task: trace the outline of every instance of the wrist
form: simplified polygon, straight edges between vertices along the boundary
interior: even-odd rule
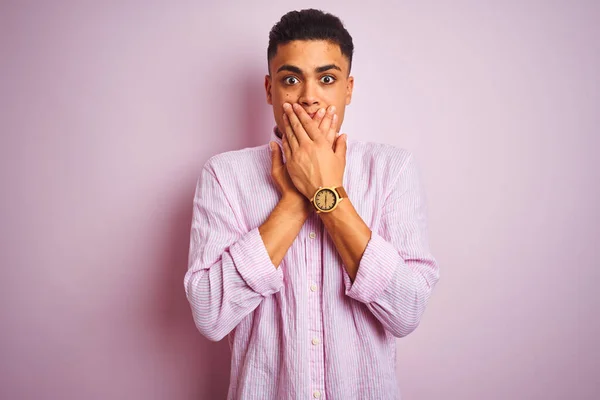
[[[288,195],[284,194],[281,198],[279,204],[280,207],[294,216],[306,219],[309,215],[312,210],[312,207],[309,200],[305,197],[300,195],[300,196],[293,194]]]
[[[326,182],[322,184],[317,186],[311,186],[308,190],[309,192],[307,198],[310,200],[316,193],[320,188],[333,188],[341,186],[343,186],[343,183],[336,179],[335,180],[331,179],[323,181]]]

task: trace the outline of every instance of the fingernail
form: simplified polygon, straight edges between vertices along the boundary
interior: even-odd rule
[[[329,112],[331,113],[329,114],[334,114],[336,109],[336,108],[335,106],[331,106]]]
[[[284,103],[283,106],[284,109],[286,110],[290,108],[290,104],[288,103]]]
[[[325,113],[325,109],[321,108],[322,109],[319,109],[317,113],[319,116],[323,116]]]

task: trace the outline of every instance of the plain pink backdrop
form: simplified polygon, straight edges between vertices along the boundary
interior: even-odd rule
[[[398,343],[398,374],[405,400],[597,399],[600,392],[600,324],[598,319],[600,166],[598,161],[600,94],[600,8],[596,1],[526,1],[492,2],[466,1],[412,2],[374,0],[367,2],[326,1],[290,2],[113,2],[109,5],[62,1],[3,1],[0,8],[0,145],[1,156],[0,399],[220,399],[226,396],[230,352],[226,341],[209,343],[195,329],[183,287],[196,176],[207,159],[218,152],[266,144],[274,121],[263,91],[268,31],[285,11],[313,6],[340,15],[355,39],[355,94],[342,130],[356,139],[392,143],[415,152],[429,198],[431,246],[441,265],[441,278],[419,329]]]

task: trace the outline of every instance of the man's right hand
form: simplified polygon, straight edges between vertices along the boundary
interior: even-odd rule
[[[282,149],[274,142],[270,142],[272,164],[271,175],[279,192],[283,195],[281,199],[294,210],[299,210],[306,209],[310,204],[304,195],[297,190],[292,181],[287,170],[287,168],[283,162],[283,156]]]

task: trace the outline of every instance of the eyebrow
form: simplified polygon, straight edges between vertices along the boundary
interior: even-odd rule
[[[281,72],[282,71],[288,71],[303,75],[303,71],[299,68],[295,66],[287,64],[283,64],[277,71],[277,73]],[[315,73],[320,73],[333,69],[340,71],[341,71],[341,68],[334,64],[329,64],[319,67],[315,68]]]

